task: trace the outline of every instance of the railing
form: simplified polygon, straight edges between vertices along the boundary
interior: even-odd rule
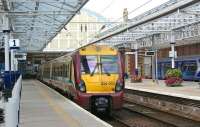
[[[20,102],[21,94],[22,80],[22,76],[20,76],[16,82],[12,91],[12,97],[10,98],[8,98],[8,102],[6,102],[5,107],[5,127],[18,127],[19,122],[19,118]]]

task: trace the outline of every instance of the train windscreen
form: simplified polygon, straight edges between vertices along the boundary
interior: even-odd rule
[[[108,74],[117,73],[118,73],[118,57],[116,56],[100,56],[101,69],[102,73]]]
[[[106,74],[113,74],[118,73],[118,57],[116,56],[81,56],[81,73],[84,74],[90,74],[92,75],[100,72],[99,68],[100,70],[101,68],[101,73]]]
[[[100,72],[99,71],[99,69],[97,63],[98,63],[97,60],[97,56],[81,56],[81,73],[84,74],[92,74]]]

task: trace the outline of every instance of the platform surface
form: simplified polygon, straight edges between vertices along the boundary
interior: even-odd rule
[[[131,89],[141,91],[153,93],[155,93],[159,94],[172,96],[184,98],[195,100],[200,100],[200,84],[199,86],[198,82],[183,81],[182,86],[174,87],[167,87],[164,82],[164,80],[159,80],[158,83],[153,82],[153,80],[147,79],[143,79],[142,83],[131,83],[130,80],[127,80],[125,86],[126,89]]]
[[[24,80],[22,83],[22,95],[20,117],[20,127],[111,127],[111,126],[85,110],[81,108],[74,103],[64,97],[46,86],[38,81],[34,80]]]

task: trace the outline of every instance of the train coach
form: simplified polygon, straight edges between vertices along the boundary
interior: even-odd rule
[[[88,110],[100,112],[99,111],[109,111],[120,109],[122,108],[123,101],[124,75],[124,71],[123,56],[120,52],[113,48],[107,46],[99,45],[91,45],[78,50],[78,51],[58,58],[41,65],[39,68],[39,75],[40,79],[49,84],[61,90],[66,94],[78,104],[84,108]]]
[[[175,60],[175,67],[180,69],[182,72],[182,76],[183,80],[198,81],[200,81],[200,56],[191,56],[189,57],[180,57]],[[171,60],[169,59],[163,59],[158,61],[158,75],[159,79],[163,79],[165,78],[165,74],[168,69],[171,68]]]

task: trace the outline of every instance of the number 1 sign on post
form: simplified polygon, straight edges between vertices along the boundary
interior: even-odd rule
[[[10,49],[19,49],[20,47],[20,43],[19,39],[10,39],[9,42]]]

